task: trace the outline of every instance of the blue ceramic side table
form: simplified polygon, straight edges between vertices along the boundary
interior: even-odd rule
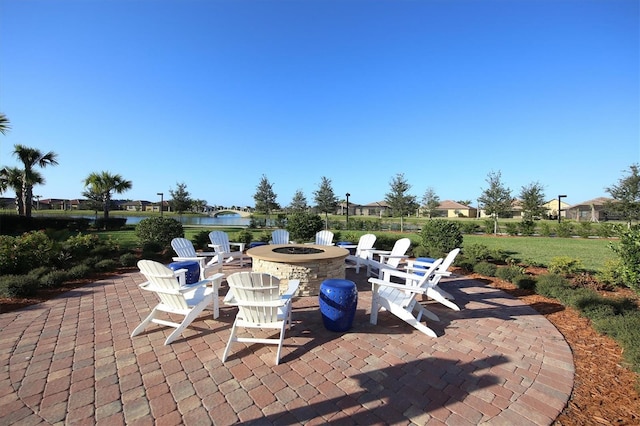
[[[319,303],[323,321],[325,328],[331,331],[341,332],[348,331],[352,326],[356,310],[358,297],[356,285],[353,281],[341,279],[327,279],[321,283],[319,291]]]
[[[173,262],[168,265],[169,268],[175,271],[181,269],[188,269],[185,277],[186,284],[193,284],[199,282],[200,274],[200,270],[199,263],[195,261],[180,261],[176,262]]]

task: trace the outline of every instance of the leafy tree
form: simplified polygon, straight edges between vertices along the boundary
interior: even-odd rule
[[[421,242],[431,257],[443,257],[452,250],[461,246],[463,242],[463,237],[458,223],[440,219],[428,220],[423,226],[420,234]]]
[[[8,119],[4,113],[0,113],[0,133],[4,135],[7,133],[10,128],[9,120]]]
[[[293,212],[303,212],[308,210],[308,205],[307,200],[302,190],[298,189],[295,193],[289,206],[289,209]]]
[[[293,212],[288,218],[286,228],[290,233],[291,238],[295,241],[305,241],[313,239],[316,233],[321,230],[323,226],[323,222],[320,216],[314,213],[306,212]]]
[[[425,192],[422,198],[422,206],[424,211],[428,218],[432,218],[433,215],[437,209],[440,204],[440,199],[438,195],[436,195],[435,191],[432,187],[428,187]]]
[[[610,247],[619,257],[621,265],[618,272],[623,282],[637,293],[640,293],[640,225],[632,225],[628,229],[619,231],[619,243],[610,243]]]
[[[44,153],[37,149],[18,144],[14,146],[14,154],[22,163],[24,167],[22,170],[22,208],[21,215],[31,218],[33,193],[33,185],[44,183],[44,179],[35,169],[36,166],[43,168],[49,165],[57,165],[57,154],[51,151]]]
[[[169,203],[173,211],[174,211],[181,215],[186,211],[190,210],[194,201],[190,198],[190,194],[186,188],[186,184],[182,183],[177,183],[177,186],[175,190],[169,190],[172,199]]]
[[[207,205],[207,204],[206,200],[195,199],[193,200],[192,201],[192,210],[193,210],[200,213],[204,211]]]
[[[638,164],[632,164],[629,169],[629,174],[619,180],[617,185],[613,185],[605,189],[610,195],[614,198],[615,202],[610,202],[606,204],[607,210],[616,213],[626,221],[629,229],[632,222],[640,220],[640,177]]]
[[[407,193],[411,187],[406,180],[403,173],[399,173],[394,177],[390,183],[390,192],[385,195],[385,200],[391,209],[392,216],[400,216],[401,230],[403,232],[403,219],[405,215],[409,214],[418,208],[418,204],[416,201],[416,197]]]
[[[98,173],[94,172],[92,173],[85,179],[84,184],[89,192],[95,194],[100,194],[102,198],[102,204],[104,216],[104,225],[106,230],[106,228],[109,216],[109,212],[111,205],[112,193],[122,193],[132,188],[132,184],[131,181],[125,180],[120,174],[112,174],[107,171],[103,171]]]
[[[95,211],[96,219],[99,211],[103,209],[103,194],[99,192],[95,192],[93,187],[90,187],[82,192],[82,196],[86,198],[87,207],[90,209]]]
[[[0,193],[6,192],[9,188],[13,189],[15,193],[16,213],[19,214],[23,211],[22,182],[22,176],[23,174],[21,169],[14,167],[6,167],[0,170]]]
[[[533,221],[535,217],[540,217],[548,210],[543,206],[545,203],[544,187],[538,182],[534,182],[522,187],[519,197],[521,201],[521,205],[523,213],[523,221]]]
[[[489,185],[487,189],[483,190],[482,194],[479,198],[479,200],[484,206],[485,212],[493,218],[494,230],[494,234],[497,234],[499,216],[510,211],[512,206],[511,190],[505,187],[501,180],[501,172],[490,172],[486,180]]]
[[[318,211],[325,213],[325,229],[328,229],[328,213],[333,213],[336,211],[338,203],[338,199],[334,193],[331,183],[331,180],[323,176],[318,190],[314,191],[314,199],[317,205]]]
[[[269,181],[267,177],[263,174],[261,178],[260,182],[256,189],[256,193],[254,194],[255,208],[257,212],[266,214],[268,218],[271,211],[272,211],[280,207],[279,206],[276,201],[277,196],[273,190],[273,185]]]
[[[459,201],[455,201],[458,203],[466,206],[470,206],[472,204],[472,200],[457,200]]]

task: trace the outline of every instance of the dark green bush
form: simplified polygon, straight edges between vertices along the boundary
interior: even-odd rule
[[[578,259],[572,258],[568,256],[559,256],[552,258],[549,264],[548,269],[550,273],[563,275],[568,276],[573,275],[579,272],[584,269],[582,262]]]
[[[233,240],[236,242],[244,243],[246,247],[247,246],[252,242],[253,238],[253,234],[249,231],[245,229],[238,232]]]
[[[96,270],[101,271],[111,271],[116,269],[117,267],[117,263],[115,260],[111,259],[103,259],[99,261],[94,265],[94,266]]]
[[[505,225],[506,233],[511,236],[517,236],[519,231],[519,227],[517,223],[513,222],[507,222]]]
[[[146,249],[149,244],[155,244],[162,248],[159,251],[170,248],[170,244],[173,238],[184,238],[184,232],[182,224],[175,219],[162,217],[153,217],[142,220],[136,227],[135,233],[139,240],[141,245]]]
[[[132,253],[125,253],[120,256],[119,260],[120,264],[124,267],[131,267],[136,265],[138,260],[136,256]]]
[[[595,234],[595,231],[593,230],[593,226],[591,222],[580,222],[580,226],[578,228],[578,235],[582,237],[583,238],[587,238]]]
[[[542,236],[547,237],[551,236],[552,232],[552,228],[550,223],[548,221],[544,221],[540,223],[539,228],[539,235]]]
[[[556,225],[556,236],[566,238],[571,237],[574,233],[574,225],[570,222],[565,220],[561,222]]]
[[[635,292],[640,293],[640,225],[634,225],[628,229],[622,229],[619,233],[619,242],[610,244],[611,249],[618,255],[621,263],[620,274],[625,285],[634,290]]]
[[[513,278],[512,282],[519,288],[525,290],[534,290],[536,286],[536,279],[528,275],[522,274]]]
[[[17,298],[30,297],[35,295],[39,287],[39,280],[35,277],[31,275],[5,275],[0,277],[0,295],[4,297],[13,298]]]
[[[477,223],[473,222],[465,221],[460,224],[460,229],[463,234],[473,234],[477,232],[480,232],[480,227]]]
[[[195,249],[198,250],[207,250],[209,249],[208,244],[210,244],[209,231],[200,231],[194,235],[191,241],[193,244]]]
[[[89,266],[82,264],[74,266],[68,270],[69,278],[74,279],[79,279],[83,278],[87,276],[91,273],[92,269]]]
[[[569,281],[561,275],[553,274],[545,274],[537,277],[536,284],[536,293],[546,297],[555,298],[561,300],[571,289]]]
[[[497,268],[496,273],[496,277],[500,278],[506,281],[513,283],[515,278],[520,276],[524,273],[523,269],[517,266],[508,266],[504,267]]]
[[[461,268],[465,272],[469,273],[473,272],[475,264],[478,263],[474,260],[469,260],[463,257],[462,258],[458,257],[455,262],[457,266]]]
[[[494,277],[496,273],[497,269],[497,266],[488,262],[482,261],[474,265],[473,270],[474,272],[484,276],[490,277]]]
[[[28,274],[39,280],[41,277],[47,274],[53,270],[50,266],[41,266],[39,267],[31,270]]]
[[[471,244],[463,246],[462,253],[464,258],[475,263],[481,261],[485,261],[491,258],[491,252],[487,246],[482,244]]]
[[[624,280],[622,274],[622,264],[620,259],[610,259],[605,262],[605,264],[601,270],[596,273],[597,280],[606,285],[615,286],[624,286]]]
[[[98,262],[102,260],[103,259],[99,256],[92,256],[87,258],[82,261],[82,264],[87,266],[94,270],[96,269],[95,266]]]
[[[45,265],[51,265],[55,259],[59,258],[60,248],[42,231],[32,231],[16,237],[4,236],[0,237],[0,275],[19,275],[26,274],[33,269]]]
[[[452,250],[461,246],[463,241],[463,237],[458,223],[439,219],[429,220],[424,223],[420,234],[421,240],[421,245],[425,247],[430,256],[436,258],[443,257]]]
[[[292,214],[288,217],[286,229],[289,231],[291,240],[298,242],[302,242],[314,240],[315,234],[324,228],[324,222],[320,216],[316,214],[304,212],[297,212]]]
[[[519,229],[521,234],[524,236],[530,236],[534,234],[536,229],[536,225],[535,221],[531,220],[523,220],[519,225]]]
[[[61,270],[55,270],[43,275],[40,279],[40,286],[47,288],[53,288],[58,287],[65,282],[69,280],[69,275],[67,271]]]

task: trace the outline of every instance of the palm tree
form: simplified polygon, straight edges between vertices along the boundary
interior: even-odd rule
[[[109,216],[109,210],[111,202],[111,197],[113,192],[118,193],[122,193],[132,188],[132,181],[124,180],[120,174],[112,174],[106,171],[103,171],[99,173],[91,173],[85,180],[85,185],[91,193],[97,194],[101,194],[102,198],[105,226]]]
[[[0,133],[4,135],[10,128],[8,119],[4,113],[0,113]]]
[[[9,189],[13,189],[15,192],[15,199],[17,214],[21,214],[23,210],[22,187],[22,181],[23,171],[16,167],[6,167],[0,170],[0,193],[3,193]],[[41,175],[39,178],[42,181]]]
[[[43,154],[40,150],[18,144],[14,146],[14,153],[20,160],[24,166],[22,178],[22,214],[27,217],[31,217],[33,193],[33,186],[44,182],[42,176],[34,170],[35,165],[43,168],[49,165],[57,165],[57,154],[51,151]]]

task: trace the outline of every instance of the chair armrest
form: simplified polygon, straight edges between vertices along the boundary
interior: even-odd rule
[[[403,279],[407,282],[419,281],[424,278],[424,276],[406,272],[399,270],[387,268],[383,268],[381,271],[382,276],[382,280],[387,281],[385,282],[390,282],[390,276],[392,276]],[[407,284],[402,284],[405,285]]]
[[[300,282],[300,280],[296,279],[290,279],[288,282],[288,287],[287,289],[281,296],[282,299],[290,299],[294,297],[298,289]]]
[[[236,246],[238,247],[240,252],[244,252],[245,247],[245,243],[237,242],[229,242],[230,246]]]
[[[374,292],[376,286],[383,286],[393,288],[407,292],[410,292],[420,294],[426,294],[427,290],[421,287],[411,286],[404,284],[393,283],[391,282],[375,278],[371,278],[368,280],[372,285]]]

